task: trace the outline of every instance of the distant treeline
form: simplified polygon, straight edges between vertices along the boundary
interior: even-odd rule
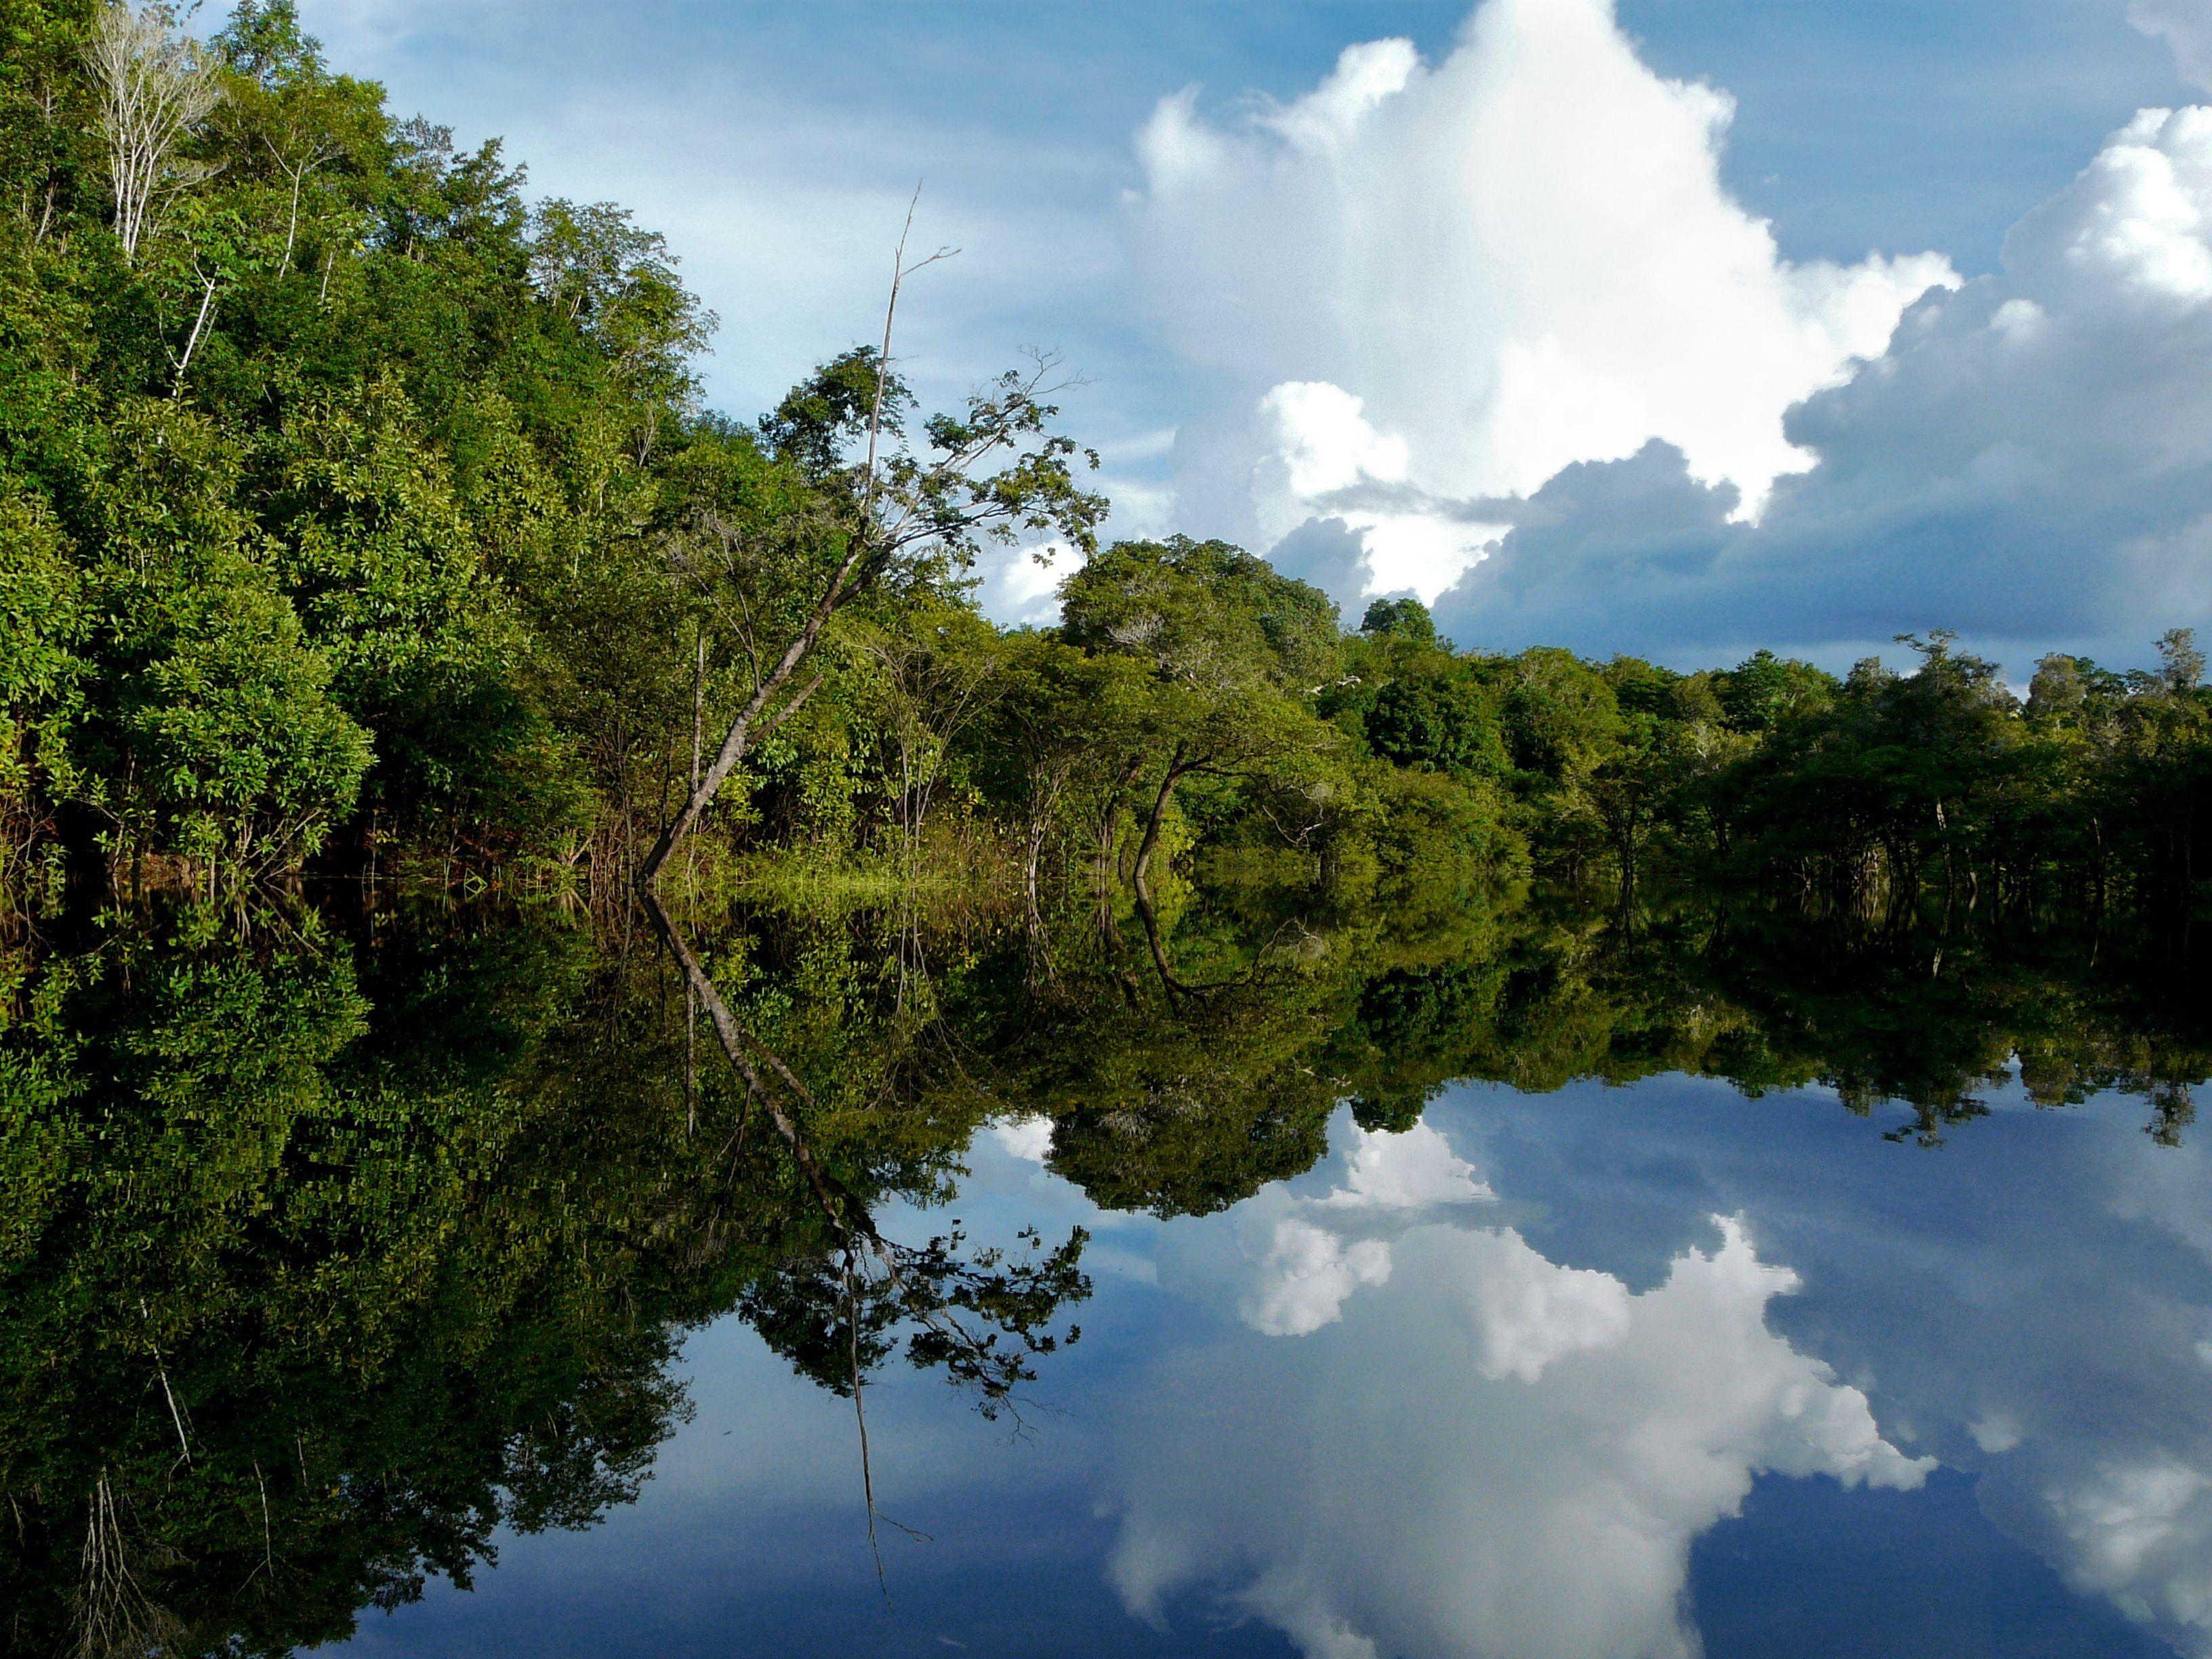
[[[1681,676],[1632,659],[1457,652],[1413,600],[1381,601],[1348,633],[1327,596],[1231,546],[1182,539],[1097,546],[1105,501],[1079,484],[1088,456],[1054,430],[1052,366],[1041,362],[925,420],[877,346],[843,353],[750,426],[702,411],[690,364],[717,323],[682,286],[664,243],[612,205],[530,202],[495,144],[459,152],[444,130],[389,115],[380,88],[331,72],[285,0],[248,0],[202,46],[161,6],[22,0],[8,9],[0,95],[0,848],[14,884],[149,869],[212,880],[275,871],[568,869],[615,884],[698,823],[693,849],[974,863],[1040,889],[1054,872],[1109,863],[1143,878],[1192,847],[1287,849],[1324,879],[1521,868],[1630,876],[1658,860],[1850,901],[1942,884],[1966,898],[2185,895],[2207,870],[2212,750],[2200,654],[2177,630],[2157,674],[2116,675],[2069,657],[2045,659],[2023,708],[1990,665],[1929,635],[1908,676],[1866,662],[1844,680],[1763,652],[1729,671]],[[1054,538],[1086,555],[1054,629],[1004,631],[981,617],[963,574],[985,544]]]

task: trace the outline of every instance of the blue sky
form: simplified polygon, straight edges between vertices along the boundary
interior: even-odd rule
[[[2139,661],[2160,628],[2212,621],[2212,123],[2127,130],[2138,113],[2205,98],[2183,75],[2212,70],[2212,0],[1493,0],[1468,3],[711,4],[632,0],[302,0],[337,65],[383,80],[396,107],[506,141],[539,192],[621,201],[667,234],[723,326],[705,377],[711,402],[749,416],[817,359],[871,330],[905,199],[922,185],[917,239],[963,250],[915,286],[900,349],[925,392],[951,396],[1036,344],[1058,349],[1085,381],[1066,399],[1072,428],[1104,450],[1121,530],[1228,534],[1357,605],[1371,592],[1419,590],[1462,644],[1515,647],[1538,639],[1700,663],[1763,641],[1842,663],[1906,629],[1955,625],[2024,677],[2035,653],[2058,646]],[[1003,617],[1046,615],[1050,579],[1030,565],[992,573],[986,598]]]

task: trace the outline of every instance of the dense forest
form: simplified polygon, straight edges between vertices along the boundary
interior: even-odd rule
[[[890,321],[749,424],[703,408],[692,365],[717,322],[683,286],[665,243],[614,205],[534,198],[495,143],[471,150],[328,65],[285,0],[247,0],[203,41],[164,5],[9,0],[0,82],[0,849],[10,889],[55,895],[68,880],[220,884],[293,871],[579,882],[611,892],[675,854],[693,878],[738,858],[952,871],[1037,893],[1072,871],[1116,866],[1141,884],[1198,849],[1276,857],[1327,883],[1510,871],[1629,878],[1654,865],[1722,874],[1824,902],[1891,901],[1937,886],[1967,902],[2183,898],[2212,866],[2212,696],[2185,629],[2160,641],[2160,669],[2123,674],[2054,654],[2018,699],[1998,667],[1929,632],[1904,675],[1869,659],[1842,678],[1763,651],[1729,670],[1684,674],[1632,659],[1455,647],[1413,599],[1380,599],[1348,629],[1327,596],[1233,546],[1184,538],[1100,544],[1108,503],[1085,484],[1095,459],[1059,430],[1050,359],[1023,364],[950,410],[925,414],[896,373]],[[968,574],[986,546],[1054,542],[1085,553],[1054,629],[1008,631],[981,617]]]

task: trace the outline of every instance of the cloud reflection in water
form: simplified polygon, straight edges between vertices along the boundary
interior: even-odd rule
[[[1682,1250],[1662,1284],[1638,1293],[1617,1276],[1549,1261],[1516,1231],[1432,1207],[1491,1194],[1433,1128],[1401,1138],[1358,1133],[1343,1185],[1319,1199],[1264,1193],[1224,1224],[1185,1234],[1176,1276],[1235,1298],[1243,1325],[1160,1359],[1122,1419],[1115,1452],[1121,1523],[1109,1571],[1131,1611],[1154,1618],[1174,1592],[1217,1585],[1318,1659],[1382,1655],[1690,1656],[1699,1650],[1684,1597],[1691,1541],[1740,1506],[1756,1474],[1829,1474],[1847,1483],[1915,1488],[1935,1462],[1909,1456],[1881,1437],[1865,1395],[1766,1327],[1768,1303],[1798,1285],[1793,1272],[1763,1261],[1742,1223],[1719,1218],[1717,1247]]]

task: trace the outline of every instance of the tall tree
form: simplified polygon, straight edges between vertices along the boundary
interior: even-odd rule
[[[1194,774],[1233,778],[1330,754],[1340,744],[1340,734],[1316,714],[1313,701],[1332,679],[1340,652],[1336,607],[1322,591],[1275,572],[1265,562],[1227,544],[1176,536],[1166,542],[1120,542],[1073,576],[1063,589],[1064,635],[1072,642],[1095,652],[1130,656],[1150,666],[1153,688],[1146,718],[1147,747],[1158,769],[1133,873],[1141,892],[1177,787]]]
[[[166,197],[206,177],[209,167],[183,158],[179,151],[211,113],[222,95],[216,64],[198,42],[181,32],[174,8],[165,0],[102,0],[87,55],[100,94],[100,120],[106,149],[116,234],[126,263],[135,261]]]
[[[1079,487],[1074,463],[1080,453],[1095,471],[1098,458],[1048,428],[1059,410],[1047,400],[1063,386],[1052,359],[1040,355],[1026,371],[1010,371],[969,397],[961,410],[929,416],[909,437],[904,389],[892,377],[890,349],[900,289],[905,279],[944,253],[908,265],[903,235],[896,252],[881,346],[836,359],[768,423],[768,434],[811,473],[811,580],[800,596],[805,610],[729,725],[714,759],[646,859],[641,874],[649,884],[752,746],[798,707],[811,686],[793,687],[794,678],[836,614],[884,582],[927,584],[969,567],[987,540],[1012,545],[1024,536],[1055,536],[1087,552],[1108,505],[1103,496]]]

